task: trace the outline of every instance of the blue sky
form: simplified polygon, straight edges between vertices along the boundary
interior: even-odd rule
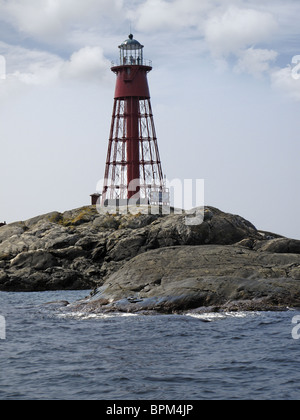
[[[103,177],[112,110],[115,76],[110,70],[110,62],[118,56],[118,45],[128,36],[131,24],[133,34],[145,47],[144,57],[153,61],[153,71],[148,75],[154,116],[164,171],[169,179],[205,179],[205,202],[222,210],[241,215],[261,229],[300,239],[299,157],[300,153],[300,65],[300,2],[296,0],[140,0],[0,0],[0,53],[6,62],[6,79],[0,77],[0,137],[1,141],[0,190],[0,221],[14,222],[55,210],[62,211],[88,204],[90,194],[94,192],[98,181]]]

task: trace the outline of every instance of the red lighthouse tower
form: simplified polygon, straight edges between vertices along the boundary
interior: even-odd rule
[[[157,142],[148,86],[147,75],[152,69],[152,63],[143,59],[143,46],[130,34],[127,40],[119,46],[120,53],[119,62],[113,65],[111,69],[117,76],[111,127],[106,164],[102,200],[102,204],[118,201],[120,205],[129,204],[133,199],[135,204],[159,204],[167,201],[164,185],[164,180]]]

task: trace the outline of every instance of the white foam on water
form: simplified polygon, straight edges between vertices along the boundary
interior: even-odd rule
[[[213,313],[205,313],[201,314],[193,313],[188,313],[184,315],[201,320],[208,321],[213,321],[220,320],[228,318],[245,318],[251,316],[255,316],[259,314],[259,312],[246,312],[243,311],[239,312],[233,312]]]
[[[128,317],[137,316],[136,314],[126,313],[120,313],[104,314],[98,313],[100,314],[95,314],[83,312],[72,312],[68,313],[64,313],[58,314],[56,316],[61,319],[70,319],[85,320],[100,319],[104,319],[122,317]]]
[[[200,314],[188,313],[184,315],[197,319],[208,321],[212,321],[226,318],[225,314],[215,313],[206,313]]]

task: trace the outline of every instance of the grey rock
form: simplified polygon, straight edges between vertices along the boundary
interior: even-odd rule
[[[247,307],[253,310],[264,310],[272,308],[282,308],[300,306],[300,283],[298,278],[300,273],[300,255],[288,254],[257,253],[240,247],[222,246],[187,246],[173,247],[147,252],[132,259],[114,274],[110,275],[94,297],[80,304],[83,310],[114,310],[130,312],[152,310],[163,312],[174,312],[201,307],[207,307],[212,306],[218,310],[230,307],[235,310]]]
[[[14,258],[10,262],[10,268],[17,268],[19,269],[28,267],[29,268],[37,270],[37,271],[44,270],[50,267],[57,265],[57,261],[55,257],[50,253],[42,250],[36,251],[23,252],[19,254]]]
[[[278,238],[276,239],[272,239],[265,242],[260,242],[253,248],[260,251],[261,251],[277,253],[289,253],[300,254],[300,240],[295,240],[284,238]]]
[[[51,250],[51,255],[62,260],[68,260],[73,261],[78,258],[87,256],[87,251],[83,250],[81,247],[77,246],[69,246],[69,247],[61,249],[56,249],[56,247],[55,246],[53,250]]]
[[[16,222],[18,223],[14,223],[7,225],[2,226],[0,230],[0,243],[1,243],[10,238],[16,236],[14,237],[18,237],[23,234],[25,230],[25,226],[24,223],[20,222]]]
[[[283,284],[289,289],[290,282],[300,282],[299,256],[299,242],[266,232],[258,231],[250,222],[239,216],[225,213],[213,207],[202,209],[204,220],[200,225],[190,226],[185,223],[185,214],[156,215],[138,214],[114,215],[98,214],[94,206],[87,206],[62,213],[52,212],[26,221],[0,227],[0,290],[13,291],[29,291],[67,289],[86,289],[105,288],[107,296],[98,294],[97,305],[102,308],[98,301],[114,301],[109,310],[136,308],[161,308],[165,310],[202,304],[203,306],[221,304],[213,288],[221,286],[218,293],[228,302],[240,301],[241,291],[236,292],[236,288],[243,287],[245,280],[254,286],[263,279],[277,282],[280,290]],[[266,298],[246,290],[243,303]],[[271,296],[270,291],[265,290],[266,296]],[[175,298],[169,299],[165,293]]]

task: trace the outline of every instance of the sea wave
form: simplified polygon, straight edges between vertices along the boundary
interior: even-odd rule
[[[65,313],[60,313],[56,314],[56,317],[62,319],[68,319],[85,320],[106,319],[111,318],[124,317],[128,317],[137,316],[136,314],[126,313],[112,313],[108,314],[98,313],[97,314],[84,312],[67,312]]]
[[[244,318],[252,316],[258,316],[260,312],[248,312],[243,311],[239,312],[224,312],[218,313],[220,312],[204,313],[200,313],[202,314],[196,313],[186,313],[185,316],[187,316],[198,319],[204,321],[209,321],[209,322],[221,320],[228,318]]]

